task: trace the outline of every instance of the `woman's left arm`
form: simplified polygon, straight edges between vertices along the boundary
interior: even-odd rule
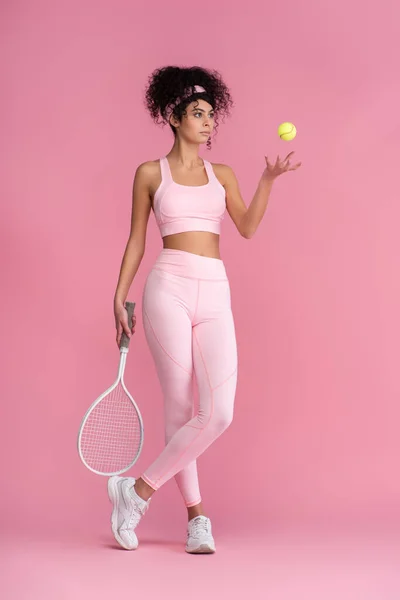
[[[241,195],[237,179],[232,169],[226,165],[220,165],[223,169],[224,186],[226,191],[226,200],[227,210],[241,235],[247,239],[250,239],[256,231],[264,215],[268,202],[273,183],[278,176],[285,172],[295,170],[301,166],[301,162],[291,166],[290,157],[294,154],[293,150],[284,160],[280,160],[279,155],[275,164],[271,164],[266,156],[266,167],[263,172],[254,196],[247,208]]]

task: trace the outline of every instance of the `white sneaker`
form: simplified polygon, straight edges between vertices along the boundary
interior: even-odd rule
[[[147,502],[139,497],[136,492],[132,487],[135,483],[135,478],[129,477],[125,478],[117,476],[114,476],[108,479],[108,494],[113,507],[111,518],[112,531],[117,542],[124,548],[128,550],[136,549],[138,546],[138,540],[134,530],[140,521],[141,518],[148,509],[151,497]]]
[[[185,550],[189,553],[215,553],[215,543],[212,535],[211,520],[204,515],[200,515],[195,517],[188,522],[187,541]]]

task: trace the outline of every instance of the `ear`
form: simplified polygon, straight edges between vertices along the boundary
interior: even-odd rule
[[[176,117],[173,115],[172,114],[169,120],[170,124],[177,128],[180,124]]]

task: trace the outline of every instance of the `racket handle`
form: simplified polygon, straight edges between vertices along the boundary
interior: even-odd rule
[[[125,302],[125,307],[127,311],[128,315],[128,326],[131,331],[132,326],[133,316],[134,314],[135,302]],[[123,331],[120,342],[120,349],[124,348],[128,349],[130,341],[130,338],[126,335],[127,334]]]

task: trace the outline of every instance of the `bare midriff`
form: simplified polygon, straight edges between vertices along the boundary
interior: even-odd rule
[[[201,256],[216,258],[220,259],[219,246],[219,235],[214,233],[201,231],[190,231],[169,235],[163,238],[163,248],[175,249],[197,254]]]

